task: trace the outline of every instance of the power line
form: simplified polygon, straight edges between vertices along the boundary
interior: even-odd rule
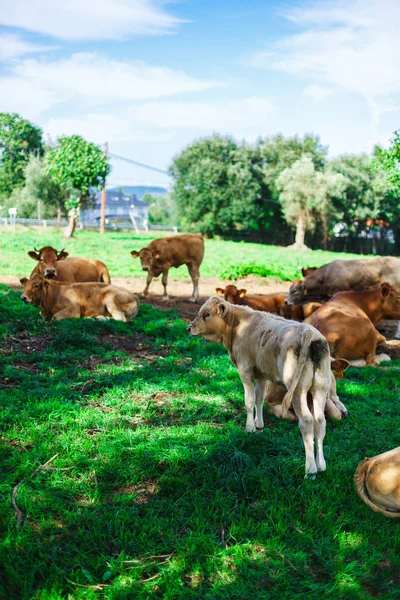
[[[160,169],[128,158],[120,156],[110,152],[108,155],[112,158],[118,159],[143,168],[160,173],[165,175],[170,176],[168,172]]]

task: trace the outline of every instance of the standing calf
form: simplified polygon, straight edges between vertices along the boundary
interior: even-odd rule
[[[331,383],[331,373],[329,349],[327,341],[316,329],[307,324],[289,321],[269,313],[264,313],[245,307],[235,306],[217,297],[211,297],[201,308],[197,316],[188,327],[188,332],[194,336],[201,336],[207,340],[223,343],[239,373],[244,388],[247,413],[246,431],[251,432],[256,428],[263,429],[263,407],[267,381],[283,385],[287,390],[282,403],[282,413],[285,418],[292,405],[299,420],[299,427],[302,433],[306,456],[306,474],[313,474],[326,468],[323,452],[323,442],[326,426],[324,410]],[[308,407],[307,395],[310,391],[312,397],[313,414]],[[314,437],[316,441],[316,457],[314,453]],[[254,420],[254,406],[257,414]]]

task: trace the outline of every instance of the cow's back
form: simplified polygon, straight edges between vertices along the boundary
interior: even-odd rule
[[[172,266],[179,266],[186,263],[192,263],[200,265],[203,259],[204,253],[204,240],[200,234],[180,234],[182,235],[172,236],[155,240],[149,244],[149,248],[154,251],[159,251],[163,261],[170,262]]]
[[[67,282],[100,282],[102,279],[102,267],[106,269],[105,265],[99,261],[78,257],[69,257],[64,260],[57,263],[57,280]]]

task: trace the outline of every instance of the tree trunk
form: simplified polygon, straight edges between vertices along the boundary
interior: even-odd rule
[[[295,243],[287,247],[290,248],[300,250],[310,250],[304,243],[306,228],[306,219],[305,212],[306,211],[302,210],[299,215],[297,220],[296,229]]]
[[[72,238],[75,230],[77,217],[77,213],[76,209],[72,209],[68,212],[69,222],[65,230],[64,235],[65,238]]]
[[[58,232],[60,229],[61,214],[61,210],[60,206],[58,206],[57,211],[57,224],[56,226]]]

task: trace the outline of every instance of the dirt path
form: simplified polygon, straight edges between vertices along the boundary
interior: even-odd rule
[[[162,300],[163,288],[160,280],[153,280],[150,290],[149,297],[140,301],[150,303],[154,306],[161,308],[173,308],[177,309],[181,317],[185,320],[191,320],[198,312],[199,304],[192,304],[186,300],[192,295],[193,285],[190,278],[176,278],[170,277],[168,283],[168,291],[170,299],[167,304]],[[270,281],[255,277],[248,277],[235,283],[238,287],[247,289],[249,294],[254,294],[271,295],[280,294],[285,295],[289,288],[291,282]],[[112,284],[126,288],[139,295],[143,291],[145,284],[145,278],[123,277],[113,277]],[[223,282],[216,278],[202,278],[200,281],[201,304],[210,296],[214,294],[217,287],[223,287],[229,282]],[[23,290],[18,277],[14,276],[0,276],[0,283],[8,286],[16,290]]]

